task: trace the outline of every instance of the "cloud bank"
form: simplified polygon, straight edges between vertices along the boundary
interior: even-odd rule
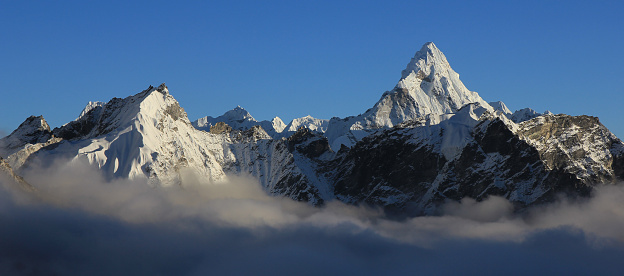
[[[35,194],[24,194],[4,180],[0,194],[0,275],[76,274],[103,275],[118,274],[191,275],[220,274],[238,275],[313,274],[443,274],[527,274],[531,273],[584,274],[616,274],[623,268],[621,261],[624,256],[624,186],[609,185],[599,188],[592,198],[573,202],[564,199],[520,214],[513,214],[510,202],[495,196],[481,202],[468,199],[446,205],[442,216],[413,218],[397,221],[386,218],[381,210],[346,205],[333,201],[321,209],[287,199],[267,196],[256,181],[250,178],[232,177],[225,183],[204,183],[190,172],[184,173],[182,186],[152,188],[143,180],[120,180],[107,181],[93,168],[76,162],[59,164],[53,168],[26,174],[26,179],[40,190]]]

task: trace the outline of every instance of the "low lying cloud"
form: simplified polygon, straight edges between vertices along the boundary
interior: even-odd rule
[[[389,219],[379,210],[331,202],[321,208],[283,198],[267,196],[255,179],[231,176],[226,183],[205,183],[190,172],[184,172],[182,186],[152,188],[143,180],[105,180],[98,171],[89,166],[74,162],[59,164],[53,168],[25,174],[26,179],[39,189],[35,194],[21,194],[5,181],[0,190],[0,254],[0,274],[87,274],[91,275],[130,274],[190,275],[221,274],[412,274],[505,273],[612,274],[621,269],[621,260],[624,255],[624,186],[610,185],[599,188],[591,199],[573,202],[564,199],[520,214],[514,214],[510,203],[503,198],[493,197],[481,202],[468,199],[446,205],[442,217],[417,217],[399,221]]]

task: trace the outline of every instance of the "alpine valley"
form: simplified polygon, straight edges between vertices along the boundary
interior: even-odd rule
[[[412,216],[437,214],[442,203],[469,197],[479,201],[491,196],[504,197],[514,204],[517,210],[556,199],[561,194],[572,197],[589,196],[597,185],[608,185],[624,178],[624,144],[594,117],[536,112],[527,108],[512,113],[502,102],[486,102],[478,94],[467,89],[450,66],[444,54],[432,43],[426,43],[409,62],[396,86],[382,95],[378,102],[362,114],[345,118],[317,119],[310,116],[296,119],[286,125],[278,116],[270,121],[257,121],[243,108],[237,107],[218,117],[204,117],[191,122],[164,83],[124,98],[114,98],[107,102],[90,102],[75,120],[52,130],[42,116],[31,116],[9,135],[0,140],[0,173],[14,180],[24,189],[36,192],[22,177],[58,162],[86,162],[98,168],[109,179],[119,178],[144,179],[146,184],[154,186],[183,185],[187,169],[216,186],[232,175],[246,175],[257,179],[268,194],[287,197],[319,206],[335,199],[349,204],[378,206],[393,214]]]

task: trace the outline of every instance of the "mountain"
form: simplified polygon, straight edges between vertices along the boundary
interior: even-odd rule
[[[248,130],[255,126],[261,126],[271,137],[275,137],[287,127],[279,117],[275,117],[270,121],[258,121],[252,117],[250,113],[238,105],[237,107],[215,118],[210,116],[203,117],[191,123],[199,130],[209,131],[212,126],[219,122],[222,122],[237,130]]]
[[[448,200],[458,200],[469,197],[481,200],[492,195],[501,196],[510,200],[519,208],[554,200],[557,194],[566,194],[572,196],[586,196],[590,194],[594,186],[624,178],[624,144],[593,117],[586,116],[546,115],[517,125],[505,117],[492,114],[475,104],[471,104],[450,118],[435,125],[405,126],[379,132],[364,139],[334,161],[333,167],[340,168],[334,173],[336,197],[345,202],[379,205],[408,214],[435,214],[438,206]]]
[[[225,176],[219,163],[210,152],[221,149],[222,139],[216,136],[199,135],[188,119],[186,113],[169,93],[167,87],[163,84],[157,88],[151,87],[135,95],[124,98],[114,98],[105,104],[92,106],[90,103],[79,118],[51,131],[53,136],[61,141],[42,148],[29,158],[38,159],[40,164],[47,165],[60,158],[66,158],[72,160],[81,159],[97,166],[110,178],[145,178],[167,184],[180,183],[179,169],[190,168],[214,181],[221,179]]]
[[[505,104],[501,101],[496,101],[498,102],[490,102],[489,105],[493,107],[495,111],[499,111],[503,114],[507,115],[508,114],[512,114],[512,113]]]
[[[7,136],[0,139],[0,156],[9,156],[28,144],[35,144],[47,141],[51,136],[51,131],[49,126],[43,117],[44,116],[30,116],[15,130]]]
[[[478,103],[489,111],[494,109],[475,92],[469,91],[459,79],[459,75],[450,66],[445,56],[433,43],[429,41],[413,57],[402,72],[398,84],[390,91],[385,92],[377,103],[363,114],[342,119],[338,118],[331,118],[326,134],[333,149],[338,149],[343,145],[350,147],[377,129],[393,127],[404,122],[427,116],[434,116],[454,113],[460,108],[470,103]]]
[[[255,126],[261,126],[271,137],[275,138],[286,137],[291,135],[297,131],[301,126],[315,131],[324,132],[326,131],[329,120],[321,119],[316,119],[309,115],[304,117],[293,119],[287,126],[279,117],[275,117],[270,121],[257,121],[250,113],[238,105],[237,107],[227,112],[220,116],[216,117],[207,116],[200,118],[192,123],[197,129],[207,131],[209,132],[213,126],[220,122],[225,123],[233,129],[242,131],[250,129]]]
[[[313,117],[309,115],[304,117],[294,119],[285,127],[284,131],[292,133],[296,132],[299,128],[303,127],[311,130],[316,131],[323,133],[327,130],[329,120],[313,118]]]
[[[543,115],[553,115],[551,112],[547,111],[543,112],[545,113],[540,113],[530,108],[526,108],[515,111],[515,112],[510,114],[506,114],[508,118],[517,123],[519,123],[533,119]]]
[[[507,198],[519,209],[554,200],[559,193],[574,197],[589,195],[597,185],[616,182],[624,178],[624,144],[594,117],[536,112],[528,108],[513,113],[501,102],[487,102],[464,86],[444,55],[433,43],[427,43],[412,58],[393,89],[384,93],[379,101],[362,114],[345,118],[317,119],[310,116],[296,119],[286,125],[277,117],[271,121],[258,122],[243,108],[237,107],[218,117],[205,116],[192,123],[164,84],[124,98],[114,98],[106,103],[88,103],[76,120],[51,130],[42,117],[30,117],[11,134],[1,140],[0,153],[17,173],[27,173],[63,160],[87,162],[97,167],[109,178],[143,179],[151,185],[184,185],[184,170],[190,170],[210,182],[221,182],[231,175],[249,175],[259,180],[267,193],[319,205],[335,200],[357,205],[362,204],[382,207],[397,216],[436,214],[441,204],[469,197],[481,200],[493,195]]]

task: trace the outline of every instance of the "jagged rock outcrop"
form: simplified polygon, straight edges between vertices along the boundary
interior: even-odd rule
[[[232,128],[230,126],[223,122],[217,122],[216,124],[210,127],[210,131],[208,131],[212,134],[215,134],[228,133],[232,132]]]

